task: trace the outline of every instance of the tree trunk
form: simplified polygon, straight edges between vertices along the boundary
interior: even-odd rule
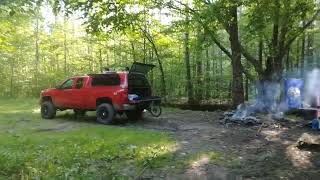
[[[150,74],[150,85],[152,88],[153,90],[154,84],[154,71],[151,71]],[[154,59],[153,55],[154,57],[153,51],[151,48],[150,53],[150,61],[153,62],[153,57]]]
[[[314,33],[312,32],[308,32],[307,35],[307,47],[306,49],[307,53],[306,51],[307,56],[308,68],[309,66],[313,66],[315,65],[314,60]],[[310,29],[312,28],[313,30],[314,26],[313,24],[310,28]]]
[[[237,7],[236,5],[230,7],[230,12],[232,16],[232,18],[229,25],[229,33],[230,37],[229,38],[231,46],[232,56],[231,60],[232,68],[232,75],[233,79],[232,84],[232,103],[234,107],[244,102],[244,94],[243,83],[242,70],[238,67],[242,66],[241,61],[241,47],[239,41],[238,28]]]
[[[197,44],[195,49],[196,61],[196,81],[197,87],[195,88],[196,92],[195,99],[196,103],[200,103],[203,97],[203,84],[202,77],[203,79],[202,60],[202,38],[201,31],[198,27],[197,32]]]
[[[184,52],[184,58],[186,69],[186,88],[188,96],[188,102],[189,104],[193,104],[194,102],[193,92],[193,88],[191,78],[191,73],[190,60],[190,56],[189,39],[189,16],[187,12],[186,16],[186,20],[185,24],[186,26],[185,30],[186,30],[184,34],[185,35],[184,40],[185,51]]]
[[[66,16],[64,16],[64,28],[63,32],[64,36],[64,72],[66,75],[68,70],[67,69],[67,39],[66,24]]]
[[[35,78],[35,89],[37,92],[38,88],[38,68],[40,55],[39,54],[39,20],[38,13],[37,11],[36,17],[36,21],[35,38],[35,70],[34,74]]]
[[[287,51],[286,55],[287,53],[286,58],[286,70],[287,76],[288,78],[288,74],[290,70],[290,48],[289,47]]]
[[[296,53],[297,51],[296,56],[296,60],[295,69],[296,67],[298,71],[299,70],[300,62],[300,41],[298,40],[297,39]]]
[[[249,99],[249,80],[246,76],[245,81],[245,101],[248,101]]]
[[[99,61],[100,71],[102,74],[103,70],[103,62],[102,55],[102,51],[103,50],[99,49]]]
[[[10,64],[11,73],[10,76],[10,97],[13,97],[14,94],[13,89],[14,89],[13,86],[14,80],[13,82],[14,74],[14,65],[15,63],[13,59],[12,58],[12,62]]]
[[[209,47],[206,47],[206,67],[205,71],[206,69],[205,82],[205,98],[207,101],[210,97],[210,82],[211,84],[210,79],[210,66],[209,51]]]
[[[263,62],[263,42],[261,38],[259,41],[259,51],[258,49],[259,53],[258,51],[259,57],[259,59],[258,59],[261,65]]]
[[[143,37],[143,63],[146,63],[146,37]],[[146,10],[144,6],[143,13],[143,20],[144,24],[143,27],[143,31],[147,32],[146,19]]]
[[[132,51],[132,54],[133,62],[136,62],[136,58],[135,47],[133,42],[130,42]]]
[[[301,65],[300,68],[301,70],[300,73],[301,71],[300,75],[303,79],[304,75],[305,61],[305,38],[306,40],[305,35],[305,33],[303,33],[302,36],[301,52],[301,62],[300,60]],[[305,25],[305,22],[303,22],[303,25]]]
[[[216,92],[219,92],[218,97],[220,97],[221,100],[221,93],[220,91],[221,87],[225,87],[227,85],[226,81],[224,84],[221,84],[221,83],[223,79],[223,53],[220,49],[219,54],[220,55],[219,62],[219,72],[217,73],[216,74],[217,78],[215,79],[218,79],[217,88],[218,91]],[[217,72],[218,70],[218,61],[216,66]],[[219,73],[219,77],[218,78],[218,73]]]

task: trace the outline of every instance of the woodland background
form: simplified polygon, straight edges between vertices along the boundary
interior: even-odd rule
[[[255,95],[255,85],[257,80],[280,81],[288,77],[303,77],[306,71],[320,65],[320,43],[319,18],[320,8],[318,0],[183,0],[176,1],[164,0],[159,1],[149,0],[42,0],[0,0],[0,97],[38,97],[41,90],[47,88],[56,86],[69,76],[98,73],[105,67],[129,67],[134,61],[154,64],[158,67],[148,75],[155,94],[165,97],[168,102],[182,102],[194,104],[202,103],[217,104],[230,104],[237,105]]]

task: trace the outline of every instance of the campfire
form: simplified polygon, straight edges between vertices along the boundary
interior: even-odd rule
[[[230,111],[224,113],[221,119],[223,123],[233,123],[247,125],[258,125],[262,123],[261,116],[265,116],[267,115],[270,119],[278,121],[285,119],[285,113],[291,110],[310,111],[314,111],[314,118],[319,119],[320,111],[320,70],[316,69],[312,71],[310,71],[304,79],[289,78],[280,83],[269,81],[259,81],[256,86],[257,94],[255,101],[250,103],[248,102],[238,105],[237,109]]]

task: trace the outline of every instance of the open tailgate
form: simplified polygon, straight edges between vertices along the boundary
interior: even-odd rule
[[[145,75],[152,70],[155,66],[155,65],[150,64],[146,64],[142,63],[134,62],[132,65],[130,70],[129,73],[140,73]]]

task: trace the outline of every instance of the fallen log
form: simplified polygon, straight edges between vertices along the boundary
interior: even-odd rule
[[[303,134],[299,139],[296,146],[300,149],[304,149],[313,150],[319,151],[320,149],[320,135],[312,135],[308,133],[303,133]]]

